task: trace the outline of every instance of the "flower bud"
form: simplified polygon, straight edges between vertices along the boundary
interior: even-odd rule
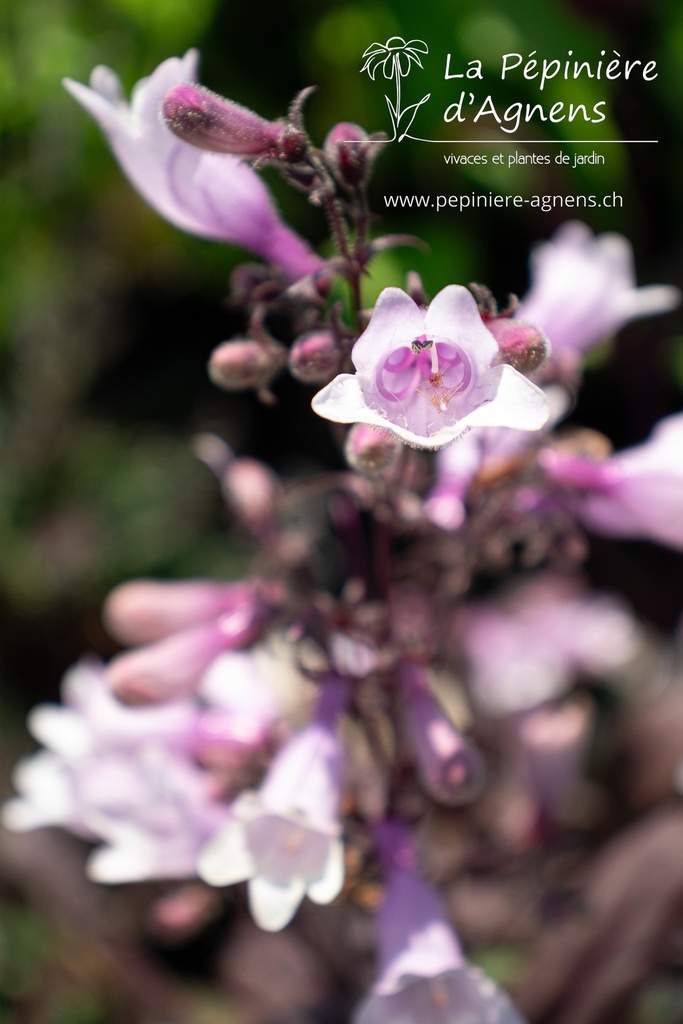
[[[166,95],[162,107],[163,119],[172,132],[183,140],[201,149],[244,156],[258,156],[278,153],[285,130],[283,122],[269,122],[243,106],[220,96],[200,86],[189,84],[180,84],[171,89]]]
[[[296,379],[304,383],[326,383],[339,371],[340,354],[338,341],[330,331],[318,331],[303,335],[296,340],[289,353],[289,370]]]
[[[258,533],[273,522],[274,505],[278,489],[278,480],[274,473],[262,462],[249,458],[236,458],[229,464],[222,477],[222,488],[226,499],[236,515],[254,532]]]
[[[350,467],[358,472],[371,477],[380,475],[394,463],[403,446],[400,440],[394,434],[373,426],[361,423],[357,423],[349,429],[344,448],[345,458]]]
[[[223,584],[200,580],[176,582],[140,579],[121,584],[110,593],[105,603],[103,614],[106,627],[115,638],[126,644],[150,643],[189,627],[201,624],[230,612],[253,600],[251,587],[240,583]]]
[[[228,391],[234,391],[252,388],[258,389],[267,387],[283,368],[286,362],[287,350],[276,342],[265,344],[247,339],[234,339],[218,346],[212,353],[208,368],[210,377],[214,384]]]
[[[485,326],[498,342],[499,350],[498,362],[507,363],[522,374],[531,374],[540,368],[551,353],[550,342],[541,330],[523,321],[503,316],[485,320]]]
[[[531,711],[521,718],[517,725],[522,757],[528,784],[541,808],[551,814],[556,811],[580,779],[582,766],[590,738],[593,723],[592,708],[588,701],[574,701],[558,707],[542,706]]]
[[[419,666],[409,663],[402,666],[399,676],[405,694],[407,725],[412,741],[417,770],[424,789],[436,801],[447,806],[457,806],[471,801],[480,793],[484,780],[484,768],[481,756],[453,725],[430,692],[426,672]]]
[[[255,597],[237,605],[214,620],[198,624],[116,655],[107,666],[105,678],[109,687],[125,704],[144,704],[181,698],[189,695],[197,689],[203,675],[211,664],[222,652],[241,649],[255,642],[263,630],[266,620],[266,609]]]
[[[369,158],[371,159],[373,145],[369,140],[366,132],[359,126],[353,123],[341,122],[333,127],[328,134],[324,144],[324,151],[328,160],[339,177],[345,184],[353,186],[359,184],[364,180],[368,166]]]

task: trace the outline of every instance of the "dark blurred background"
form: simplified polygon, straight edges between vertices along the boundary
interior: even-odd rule
[[[86,648],[106,655],[113,650],[99,623],[99,604],[109,588],[129,576],[233,576],[244,570],[248,553],[225,535],[225,520],[213,481],[191,452],[190,437],[199,430],[216,430],[240,452],[264,457],[283,471],[327,458],[326,427],[308,411],[309,390],[288,381],[276,386],[281,405],[264,413],[250,396],[226,397],[208,383],[204,365],[213,346],[242,329],[243,319],[223,304],[231,270],[245,254],[187,236],[166,224],[139,200],[119,171],[96,126],[59,85],[64,75],[86,82],[95,64],[108,64],[121,75],[126,91],[166,57],[199,47],[204,84],[271,117],[281,116],[299,88],[317,85],[307,107],[307,124],[318,143],[337,120],[357,121],[369,130],[389,129],[382,83],[359,74],[363,49],[395,34],[424,39],[431,48],[424,72],[414,71],[409,89],[431,89],[433,118],[453,99],[453,83],[443,81],[442,55],[451,51],[453,66],[481,58],[487,80],[476,84],[500,102],[610,99],[611,114],[603,129],[610,138],[659,138],[659,146],[605,146],[606,166],[461,168],[445,165],[436,147],[408,141],[387,148],[378,162],[370,196],[385,230],[420,234],[430,251],[396,249],[378,259],[365,289],[368,305],[386,284],[399,284],[409,268],[419,269],[431,294],[451,282],[483,281],[500,298],[526,289],[528,248],[568,217],[567,211],[385,211],[384,194],[490,191],[554,194],[620,192],[624,209],[586,211],[593,230],[621,230],[633,243],[639,283],[683,283],[682,213],[683,7],[675,0],[579,0],[549,5],[543,0],[433,0],[417,8],[413,0],[251,2],[240,4],[209,0],[3,0],[0,11],[0,247],[3,271],[0,277],[0,630],[0,761],[6,793],[10,763],[31,745],[23,726],[24,712],[39,699],[56,699],[61,672]],[[610,435],[618,447],[641,441],[658,418],[682,407],[683,339],[679,315],[627,327],[617,343],[593,357],[575,419]],[[683,604],[683,558],[648,545],[597,544],[590,569],[599,584],[623,590],[646,619],[665,631],[674,627]],[[539,97],[535,83],[499,81],[500,54],[536,50],[543,56],[595,58],[601,49],[658,61],[656,81],[554,83]],[[30,980],[46,940],[41,922],[0,904],[0,1022],[5,998]],[[266,170],[284,217],[317,245],[324,244],[324,218]],[[97,1009],[78,1008],[91,995],[45,1012],[48,1024],[99,1021]],[[537,139],[582,138],[579,122],[533,125]],[[425,113],[419,130],[437,137],[443,128]]]

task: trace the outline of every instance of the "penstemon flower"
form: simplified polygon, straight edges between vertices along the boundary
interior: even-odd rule
[[[498,604],[482,601],[466,604],[457,613],[455,625],[469,664],[472,695],[477,705],[490,715],[504,715],[534,708],[567,692],[578,673],[601,675],[614,670],[634,656],[638,649],[638,636],[631,613],[612,597],[595,593],[583,594],[581,582],[568,578],[543,575],[519,586]]]
[[[616,233],[593,234],[588,226],[577,221],[563,223],[551,239],[536,248],[531,257],[531,288],[520,304],[515,317],[534,323],[547,333],[551,343],[554,357],[575,359],[633,319],[675,309],[680,301],[680,292],[674,286],[656,285],[637,288],[632,247],[625,237]]]
[[[194,876],[197,853],[229,816],[229,806],[215,798],[212,774],[198,767],[193,758],[205,745],[209,711],[188,700],[151,707],[134,709],[120,705],[107,690],[102,665],[84,661],[68,671],[62,689],[65,705],[38,705],[31,714],[29,724],[34,735],[46,747],[18,764],[14,778],[19,795],[4,805],[1,822],[13,831],[26,831],[47,826],[61,825],[86,839],[102,843],[90,856],[87,872],[98,881],[110,883]]]
[[[474,297],[464,287],[453,285],[442,290],[424,311],[402,290],[388,287],[380,294],[369,325],[353,347],[352,357],[357,374],[340,374],[313,398],[313,409],[324,418],[343,423],[361,422],[391,430],[408,444],[434,450],[448,445],[472,426],[508,426],[523,430],[539,430],[548,418],[548,403],[543,391],[509,365],[495,365],[499,347],[482,322]]]
[[[191,888],[169,896],[166,918],[202,917],[195,904],[220,904],[219,887],[245,882],[250,913],[260,928],[276,933],[291,922],[303,900],[339,904],[327,918],[363,927],[361,909],[379,904],[376,853],[386,886],[377,914],[378,976],[352,1018],[355,1024],[524,1024],[508,997],[467,960],[436,890],[420,874],[413,826],[461,917],[465,940],[523,947],[544,972],[544,936],[533,931],[576,866],[590,879],[589,849],[567,859],[558,845],[547,872],[540,855],[572,820],[572,800],[592,722],[592,699],[573,688],[628,670],[630,692],[644,646],[633,616],[616,600],[588,590],[577,571],[589,544],[580,526],[612,535],[646,537],[683,548],[683,413],[662,421],[645,444],[607,457],[607,441],[590,431],[552,432],[568,409],[582,352],[633,317],[672,308],[680,297],[673,287],[636,288],[630,246],[620,235],[594,236],[586,225],[567,223],[534,256],[532,289],[520,307],[514,298],[501,311],[485,285],[447,286],[429,303],[419,274],[408,272],[405,289],[386,287],[365,320],[362,285],[373,257],[393,245],[415,242],[405,234],[373,238],[365,187],[380,147],[405,138],[427,96],[402,108],[401,88],[428,45],[396,36],[365,50],[363,72],[393,82],[392,141],[341,120],[318,148],[304,126],[305,88],[281,120],[271,121],[196,84],[197,53],[167,60],[135,88],[129,105],[113,72],[97,67],[89,87],[67,80],[66,87],[104,129],[119,164],[143,197],[174,225],[202,237],[240,244],[279,268],[245,265],[233,274],[231,302],[245,313],[240,335],[214,347],[208,374],[226,393],[252,388],[260,400],[275,406],[281,373],[321,389],[311,404],[321,418],[352,426],[337,437],[347,469],[286,477],[213,435],[199,435],[195,452],[217,477],[238,542],[253,548],[254,560],[245,582],[136,580],[116,588],[105,603],[105,625],[123,648],[106,664],[83,661],[64,680],[61,705],[38,705],[28,727],[43,749],[20,762],[14,778],[17,795],[0,812],[3,825],[18,832],[57,824],[94,845],[85,869],[104,884],[194,877]],[[278,218],[265,185],[243,158],[274,166],[326,216],[335,252],[325,263]],[[250,930],[238,898],[224,956],[233,975]],[[299,921],[287,937],[254,940],[279,952],[316,937],[317,914]],[[533,1019],[574,1018],[564,990],[531,1010]],[[504,910],[505,890],[519,881],[526,907],[539,892],[543,914]],[[316,679],[317,704],[303,727],[298,714]],[[611,940],[598,950],[612,992]],[[239,437],[249,436],[238,411],[228,428]],[[552,342],[555,362],[539,376]],[[327,967],[350,963],[343,950]],[[432,459],[403,444],[440,453]],[[245,1020],[264,1015],[245,1005]],[[262,982],[284,998],[270,975]]]
[[[423,667],[416,664],[407,663],[399,670],[399,678],[404,695],[406,710],[406,725],[412,740],[418,774],[425,790],[437,802],[450,806],[471,802],[473,795],[479,791],[483,782],[483,765],[478,753],[450,721],[430,691],[427,673]]]
[[[378,914],[377,927],[380,952],[379,976],[353,1016],[353,1024],[460,1024],[524,1024],[523,1019],[503,992],[481,972],[467,963],[460,945],[446,918],[437,893],[418,873],[415,847],[405,827],[397,821],[386,821],[375,829],[378,852],[387,880],[385,896]]]
[[[220,654],[249,646],[261,635],[267,618],[266,606],[254,591],[246,584],[216,584],[209,581],[187,581],[181,584],[142,580],[131,582],[115,589],[108,599],[105,614],[111,632],[121,641],[140,645],[114,656],[106,671],[108,684],[116,695],[131,703],[147,703],[185,696],[195,691],[204,673]]]
[[[319,904],[329,903],[339,894],[344,880],[343,851],[339,813],[343,764],[341,745],[334,732],[337,716],[348,700],[348,684],[337,676],[325,679],[318,708],[313,720],[278,752],[259,791],[244,791],[232,805],[232,820],[215,836],[202,853],[199,860],[199,874],[208,884],[221,886],[247,880],[251,913],[259,926],[270,931],[279,931],[291,920],[305,894]]]
[[[587,528],[598,533],[617,537],[649,539],[680,550],[683,544],[683,412],[660,420],[648,441],[598,461],[550,448],[541,453],[540,460],[549,478],[562,487],[573,512]]]
[[[182,58],[170,58],[134,86],[130,106],[125,100],[119,79],[111,69],[101,66],[94,69],[88,87],[67,78],[64,86],[101,126],[123,171],[143,198],[163,217],[180,229],[199,236],[242,246],[281,268],[291,281],[312,273],[322,267],[322,262],[299,237],[279,219],[268,191],[256,172],[233,155],[200,150],[176,137],[162,120],[162,103],[172,86],[195,82],[197,78],[198,52],[190,49]]]

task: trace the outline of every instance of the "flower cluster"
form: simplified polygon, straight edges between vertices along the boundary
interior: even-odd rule
[[[581,568],[592,532],[683,547],[683,413],[665,419],[642,445],[613,454],[605,437],[564,425],[585,352],[635,317],[675,307],[679,292],[668,286],[635,287],[630,246],[620,235],[594,237],[584,224],[567,223],[533,255],[530,293],[501,312],[484,286],[447,285],[429,302],[418,276],[382,291],[372,311],[363,307],[362,278],[375,253],[406,238],[371,238],[365,187],[381,141],[354,124],[336,125],[320,149],[305,132],[302,93],[282,118],[271,122],[197,84],[197,54],[167,60],[124,101],[116,75],[104,67],[94,70],[89,88],[67,79],[66,88],[100,124],[122,169],[140,194],[173,225],[200,236],[241,246],[266,262],[237,269],[232,291],[249,312],[246,334],[217,346],[208,370],[225,391],[250,388],[269,402],[279,374],[289,370],[300,384],[316,386],[312,413],[335,424],[348,469],[290,481],[211,435],[198,437],[195,451],[218,479],[232,521],[254,553],[252,572],[244,581],[135,581],[118,586],[105,603],[104,623],[123,649],[107,663],[84,660],[64,678],[61,705],[39,705],[28,726],[44,749],[20,762],[2,821],[16,831],[57,824],[94,844],[86,870],[100,883],[197,878],[212,888],[246,885],[249,911],[261,929],[278,932],[294,920],[302,901],[351,903],[363,885],[379,886],[377,979],[356,1010],[355,1024],[522,1024],[523,1019],[503,991],[467,960],[445,904],[421,865],[431,822],[453,815],[473,846],[478,840],[477,805],[516,786],[515,852],[529,855],[563,829],[563,805],[580,784],[592,727],[594,687],[611,685],[642,648],[642,632],[620,599],[591,590]],[[257,171],[270,163],[326,213],[337,252],[325,261],[281,221]],[[395,37],[365,53],[367,71],[401,78],[422,48]],[[327,301],[336,277],[348,284],[349,305]],[[271,333],[284,318],[292,343]]]

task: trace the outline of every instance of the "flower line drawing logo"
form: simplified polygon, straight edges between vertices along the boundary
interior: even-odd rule
[[[385,94],[393,129],[393,137],[387,141],[402,141],[407,137],[419,107],[430,98],[431,93],[427,93],[422,99],[401,109],[401,79],[408,76],[413,63],[423,69],[419,54],[428,54],[428,46],[424,41],[417,39],[406,42],[402,37],[393,36],[384,43],[373,43],[362,53],[365,60],[360,73],[367,71],[373,82],[380,67],[385,79],[396,82],[396,97],[394,102]]]

